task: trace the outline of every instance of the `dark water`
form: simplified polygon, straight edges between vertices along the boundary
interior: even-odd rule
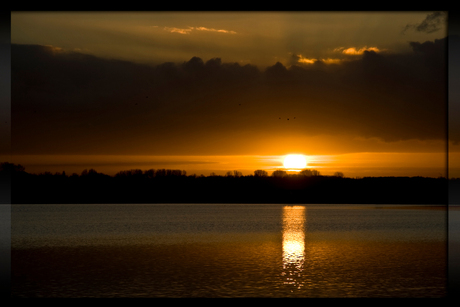
[[[446,234],[447,216],[444,207],[427,207],[367,205],[323,205],[237,204],[104,204],[100,205],[12,205],[12,256],[11,261],[12,295],[16,297],[442,297],[446,296],[447,268]]]

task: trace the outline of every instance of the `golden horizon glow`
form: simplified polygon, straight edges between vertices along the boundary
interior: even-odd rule
[[[123,170],[138,169],[144,170],[153,169],[176,169],[185,170],[188,175],[196,174],[208,176],[212,173],[223,176],[229,171],[237,170],[246,176],[253,175],[255,170],[265,170],[270,175],[273,171],[282,169],[288,172],[294,172],[302,168],[283,168],[283,159],[287,156],[281,155],[228,155],[224,156],[214,155],[203,156],[181,155],[175,156],[131,155],[0,155],[0,161],[10,162],[24,166],[27,172],[36,174],[47,171],[52,173],[65,171],[69,176],[73,173],[79,174],[85,169],[93,168],[98,172],[113,176],[118,172]],[[336,172],[343,172],[346,177],[381,176],[416,176],[437,177],[446,175],[446,153],[423,153],[371,152],[352,153],[327,155],[305,155],[308,161],[307,168],[316,169],[323,175],[332,175]],[[460,177],[460,163],[451,160],[449,176]],[[460,151],[455,155],[460,157]]]
[[[307,160],[305,156],[304,155],[296,154],[290,154],[292,155],[287,155],[284,159],[284,167],[288,169],[302,169],[306,167],[307,165]]]

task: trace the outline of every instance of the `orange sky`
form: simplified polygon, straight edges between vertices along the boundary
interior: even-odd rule
[[[1,135],[6,140],[0,149],[1,159],[23,164],[29,172],[62,171],[79,173],[86,168],[109,174],[126,169],[172,168],[185,170],[190,174],[222,174],[232,169],[250,175],[257,169],[273,170],[282,166],[282,158],[289,153],[307,154],[311,167],[326,175],[341,171],[347,176],[445,176],[447,123],[445,40],[446,30],[445,14],[434,12],[359,12],[355,13],[273,12],[214,13],[210,12],[106,13],[13,12],[11,22],[12,62],[11,119],[5,118],[2,123],[11,124],[11,138]],[[452,155],[452,174],[460,173],[460,167]],[[460,152],[453,144],[451,152]]]

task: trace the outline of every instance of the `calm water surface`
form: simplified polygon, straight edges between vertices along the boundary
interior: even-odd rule
[[[12,205],[12,224],[12,295],[19,297],[442,297],[446,295],[446,235],[447,215],[443,207],[423,207],[387,205],[300,205],[260,204],[87,204],[83,205]]]

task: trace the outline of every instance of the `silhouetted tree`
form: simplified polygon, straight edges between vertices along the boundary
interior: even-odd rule
[[[129,171],[128,171],[122,170],[124,171],[120,171],[115,174],[116,179],[117,178],[122,177],[128,177],[129,175]]]
[[[155,171],[154,169],[151,169],[144,171],[144,176],[149,179],[154,178],[155,176]]]
[[[175,176],[178,177],[182,175],[182,171],[180,170],[169,170],[171,171],[169,175],[171,176]]]
[[[134,176],[138,177],[138,178],[142,177],[143,173],[144,172],[140,169],[132,169],[131,171],[131,175]]]
[[[225,176],[228,177],[233,177],[233,172],[232,171],[228,171]]]
[[[155,176],[158,177],[162,177],[166,176],[166,170],[164,169],[159,169],[155,171]]]
[[[305,169],[303,170],[298,174],[303,176],[307,176],[309,177],[313,175],[312,170],[308,169]]]
[[[281,178],[287,176],[287,172],[282,170],[275,170],[272,174],[273,177]]]
[[[344,176],[343,172],[335,172],[334,175],[336,177],[343,178]]]
[[[234,177],[238,177],[237,178],[242,176],[242,173],[236,170],[234,170],[233,173]]]
[[[98,173],[95,169],[91,168],[88,172],[87,175],[92,176],[98,175]]]
[[[314,170],[311,170],[312,174],[312,176],[320,176],[320,172],[316,170],[312,169]]]
[[[268,175],[268,173],[264,170],[258,170],[254,171],[254,176],[259,177],[267,177]]]
[[[25,171],[25,169],[22,165],[18,164],[18,165],[11,163],[7,162],[3,162],[1,163],[0,164],[0,172],[21,172]]]

